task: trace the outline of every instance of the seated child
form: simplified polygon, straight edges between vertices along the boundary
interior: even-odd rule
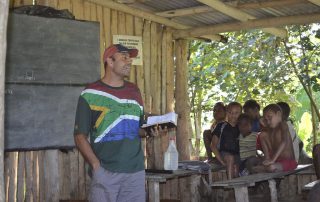
[[[216,158],[221,164],[226,166],[228,179],[231,179],[238,176],[239,152],[239,130],[237,126],[237,120],[241,113],[242,108],[240,103],[235,102],[231,102],[227,107],[227,121],[218,124],[212,132],[213,136],[211,144],[211,148],[213,153],[214,153]]]
[[[259,123],[260,116],[259,112],[260,110],[260,106],[257,102],[257,101],[250,99],[245,102],[243,106],[243,110],[245,114],[249,115],[249,116],[252,120],[252,132],[260,132],[261,130],[260,121]]]
[[[239,141],[240,153],[240,157],[241,161],[239,169],[241,171],[239,172],[240,176],[247,175],[249,174],[248,171],[250,169],[248,164],[246,163],[252,162],[253,158],[257,158],[256,155],[256,148],[257,134],[256,132],[252,132],[252,120],[249,115],[245,114],[241,114],[239,117],[238,121],[238,125],[240,133]]]
[[[297,162],[295,160],[292,141],[287,124],[282,118],[282,112],[280,107],[276,104],[270,104],[263,109],[263,115],[266,121],[269,130],[262,131],[260,135],[261,144],[264,155],[264,160],[261,165],[254,167],[255,172],[273,172],[294,170],[297,166]]]
[[[278,102],[277,105],[279,105],[281,108],[283,116],[283,120],[287,123],[290,135],[291,135],[292,140],[293,144],[293,148],[296,162],[298,163],[299,162],[300,150],[300,143],[302,142],[297,134],[291,121],[289,118],[290,112],[290,106],[285,102]]]
[[[226,109],[223,103],[222,102],[218,102],[214,105],[213,109],[213,113],[214,121],[212,125],[210,130],[205,130],[203,133],[203,139],[206,150],[207,156],[208,158],[206,162],[209,163],[213,163],[214,161],[214,159],[212,155],[211,147],[210,147],[212,140],[212,133],[217,124],[221,122],[225,121],[226,113]]]

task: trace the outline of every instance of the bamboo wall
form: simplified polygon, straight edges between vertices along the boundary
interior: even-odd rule
[[[173,111],[174,101],[174,64],[172,32],[169,28],[156,23],[83,0],[37,0],[35,4],[48,6],[60,9],[67,9],[74,14],[77,20],[95,21],[100,22],[100,39],[101,57],[104,49],[112,43],[112,35],[129,35],[142,36],[143,40],[143,66],[133,66],[129,80],[136,83],[140,89],[143,97],[146,111],[158,114]],[[6,152],[4,161],[5,173],[5,184],[6,200],[11,202],[20,201],[58,201],[62,199],[85,199],[87,196],[87,190],[90,180],[86,173],[84,160],[77,150],[75,149],[70,151],[51,150],[37,151]],[[163,155],[157,155],[163,153],[167,147],[168,143],[167,136],[147,139],[146,154],[147,164],[149,168],[163,169]],[[34,4],[32,0],[10,0],[10,8],[21,6]],[[103,67],[101,64],[101,73],[103,76]]]

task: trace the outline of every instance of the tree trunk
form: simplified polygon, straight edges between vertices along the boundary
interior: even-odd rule
[[[285,49],[288,55],[290,62],[291,65],[295,73],[303,87],[309,99],[311,104],[314,108],[315,109],[314,111],[319,121],[320,121],[320,113],[316,103],[313,98],[310,91],[309,91],[307,86],[304,82],[300,75],[292,57],[290,50],[285,41],[282,43],[284,43]]]
[[[3,0],[5,1],[0,1],[0,99],[0,152],[0,160],[2,163],[0,163],[0,202],[1,202],[5,201],[4,182],[4,161],[3,163],[4,158],[4,110],[5,112],[4,104],[4,100],[5,94],[4,96],[5,78],[5,71],[6,51],[7,43],[6,41],[8,16],[9,6],[9,1],[7,0]]]
[[[175,109],[178,115],[177,138],[177,147],[179,154],[179,160],[190,160],[190,152],[189,147],[191,130],[190,132],[189,128],[189,124],[191,124],[190,115],[190,106],[188,94],[188,80],[187,57],[187,40],[177,40],[175,44],[176,68],[176,83],[175,96],[176,100]]]
[[[313,133],[312,131],[313,137],[313,143],[312,147],[313,146],[317,144],[317,124],[315,114],[315,110],[313,106],[311,104],[310,108],[311,106],[312,121],[312,127],[313,131],[312,129]]]

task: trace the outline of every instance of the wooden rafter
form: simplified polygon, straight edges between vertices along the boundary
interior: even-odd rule
[[[187,29],[192,27],[185,25],[178,23],[166,18],[155,15],[155,14],[144,11],[134,8],[128,6],[124,4],[113,2],[115,1],[107,0],[87,0],[87,1],[95,3],[112,9],[116,10],[133,15],[134,16],[140,17],[143,19],[149,20],[155,22],[171,27],[177,29]],[[210,40],[216,39],[214,40],[219,41],[223,38],[219,35],[210,35]],[[205,36],[202,38],[206,38]]]
[[[310,2],[318,6],[320,6],[320,0],[307,0]]]
[[[215,34],[219,33],[236,31],[261,28],[275,26],[281,26],[299,24],[308,24],[313,23],[320,22],[320,12],[315,14],[300,15],[292,16],[276,17],[261,19],[255,19],[244,22],[230,23],[221,24],[210,26],[195,28],[184,30],[180,30],[174,33],[174,39],[182,38],[195,37],[204,35],[209,34]]]
[[[274,1],[258,2],[244,3],[238,4],[238,1],[227,2],[226,4],[235,8],[242,9],[260,9],[274,7],[283,7],[285,6],[299,4],[309,2],[306,0],[280,0],[282,1],[276,0],[272,0]],[[209,6],[204,5],[206,6],[199,6],[187,8],[171,10],[160,12],[154,13],[157,15],[164,17],[169,17],[169,18],[181,16],[198,14],[202,13],[211,12],[215,10]]]
[[[227,5],[222,2],[218,0],[196,0],[211,7],[227,15],[239,20],[243,22],[254,19],[256,19],[257,18],[244,12],[240,10]],[[270,33],[276,36],[282,37],[283,38],[287,36],[287,31],[284,29],[274,28],[270,27],[272,28],[263,28],[262,30],[268,33]]]

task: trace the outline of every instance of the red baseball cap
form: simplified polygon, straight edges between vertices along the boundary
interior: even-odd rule
[[[138,49],[130,49],[120,44],[115,44],[111,45],[107,48],[105,49],[103,57],[103,61],[106,62],[106,59],[112,57],[114,54],[118,52],[129,53],[131,59],[132,58],[133,58],[137,56],[138,54]]]

